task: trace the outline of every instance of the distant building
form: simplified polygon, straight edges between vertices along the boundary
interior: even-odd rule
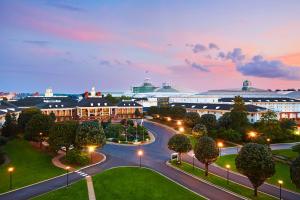
[[[153,85],[148,81],[151,80],[147,78],[141,86],[136,86],[132,88],[132,92],[135,93],[146,93],[153,92],[159,87],[157,87]]]
[[[6,101],[0,101],[0,127],[2,127],[5,122],[5,117],[7,113],[15,114],[16,118],[18,118],[19,114],[21,111],[21,109],[20,109],[16,106]]]

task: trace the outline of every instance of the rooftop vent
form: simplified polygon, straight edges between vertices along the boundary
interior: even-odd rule
[[[207,106],[203,106],[204,109],[208,107]]]
[[[195,108],[195,105],[193,105],[192,108]]]
[[[98,106],[100,106],[100,103],[98,103]]]
[[[107,103],[104,103],[105,106],[107,106]]]
[[[91,106],[93,106],[93,103],[90,103]]]
[[[219,109],[220,107],[221,106],[217,106],[216,109]]]

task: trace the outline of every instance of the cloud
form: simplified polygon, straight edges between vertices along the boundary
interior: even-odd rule
[[[237,66],[237,70],[243,74],[244,75],[259,77],[272,78],[279,78],[293,80],[299,80],[300,76],[300,68],[288,66],[277,60],[269,60],[271,61],[265,60],[262,56],[258,55],[252,58],[250,62],[244,64],[238,65]]]
[[[47,3],[47,5],[61,9],[69,11],[80,12],[86,11],[82,8],[78,7],[62,3],[63,2],[57,2],[51,1]]]
[[[219,47],[214,43],[209,43],[209,49],[214,49],[219,50]]]
[[[239,63],[241,62],[245,59],[245,55],[242,53],[242,49],[240,48],[234,48],[233,51],[227,53],[226,58],[228,60],[230,60],[235,63]]]
[[[110,67],[111,66],[111,62],[107,60],[100,60],[100,65],[103,66]]]
[[[200,64],[193,62],[192,62],[187,59],[185,59],[185,63],[195,69],[199,70],[203,72],[209,72],[209,70],[207,69],[208,68]]]
[[[195,44],[192,50],[193,50],[194,54],[195,53],[203,52],[207,50],[207,47],[201,44]]]
[[[29,44],[40,46],[47,46],[50,42],[49,41],[35,40],[25,40],[22,42]]]

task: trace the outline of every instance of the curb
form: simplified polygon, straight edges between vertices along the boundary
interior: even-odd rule
[[[148,130],[149,135],[150,139],[150,141],[144,143],[134,144],[124,144],[120,143],[108,142],[107,140],[106,144],[121,146],[134,146],[132,147],[137,146],[139,146],[148,145],[154,142],[155,142],[155,138],[153,133],[152,132]]]
[[[210,182],[198,177],[194,175],[184,171],[184,170],[176,168],[177,167],[172,166],[169,162],[168,160],[166,163],[166,165],[174,169],[183,173],[196,179],[207,184],[223,191],[228,193],[245,200],[249,200],[249,198],[243,196],[233,192],[229,190],[214,184]],[[213,175],[215,175],[214,173]]]
[[[29,187],[45,182],[61,177],[66,175],[68,173],[63,173],[63,174],[50,178],[31,184],[18,188],[11,190],[8,191],[3,193],[0,193],[0,198],[3,195],[13,192]],[[100,164],[106,161],[106,155],[100,152],[97,152],[103,155],[103,159],[100,161],[91,165],[86,166],[79,169],[78,170],[80,171],[87,168]],[[71,173],[75,173],[73,170]],[[63,187],[59,187],[61,188],[65,187],[64,185]]]

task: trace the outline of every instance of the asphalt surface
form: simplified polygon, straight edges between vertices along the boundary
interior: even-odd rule
[[[170,129],[148,122],[144,122],[144,126],[148,128],[155,136],[155,142],[147,145],[139,146],[131,146],[107,145],[100,151],[107,155],[107,160],[103,163],[83,169],[80,173],[75,172],[69,173],[69,182],[75,182],[85,177],[81,174],[93,175],[110,168],[120,166],[135,166],[139,165],[139,159],[137,155],[137,150],[141,149],[145,152],[142,158],[142,165],[155,170],[184,186],[205,197],[212,200],[217,199],[231,200],[232,199],[241,199],[241,198],[198,180],[166,165],[166,161],[169,160],[171,152],[167,147],[167,143],[169,139],[174,133]],[[63,176],[59,177],[7,193],[0,196],[0,200],[19,200],[28,199],[65,186],[67,178],[64,174]],[[265,184],[259,188],[259,189],[267,193],[277,196],[279,192],[279,188]],[[230,178],[235,181],[250,186],[250,184],[247,178],[236,174],[230,174]],[[293,200],[300,199],[300,194],[289,192],[283,189],[283,199]],[[226,177],[226,171],[215,166],[210,166],[210,171],[222,176]],[[184,160],[191,162],[192,158],[188,156],[184,156]],[[204,167],[200,163],[196,161],[195,164],[200,167]]]

